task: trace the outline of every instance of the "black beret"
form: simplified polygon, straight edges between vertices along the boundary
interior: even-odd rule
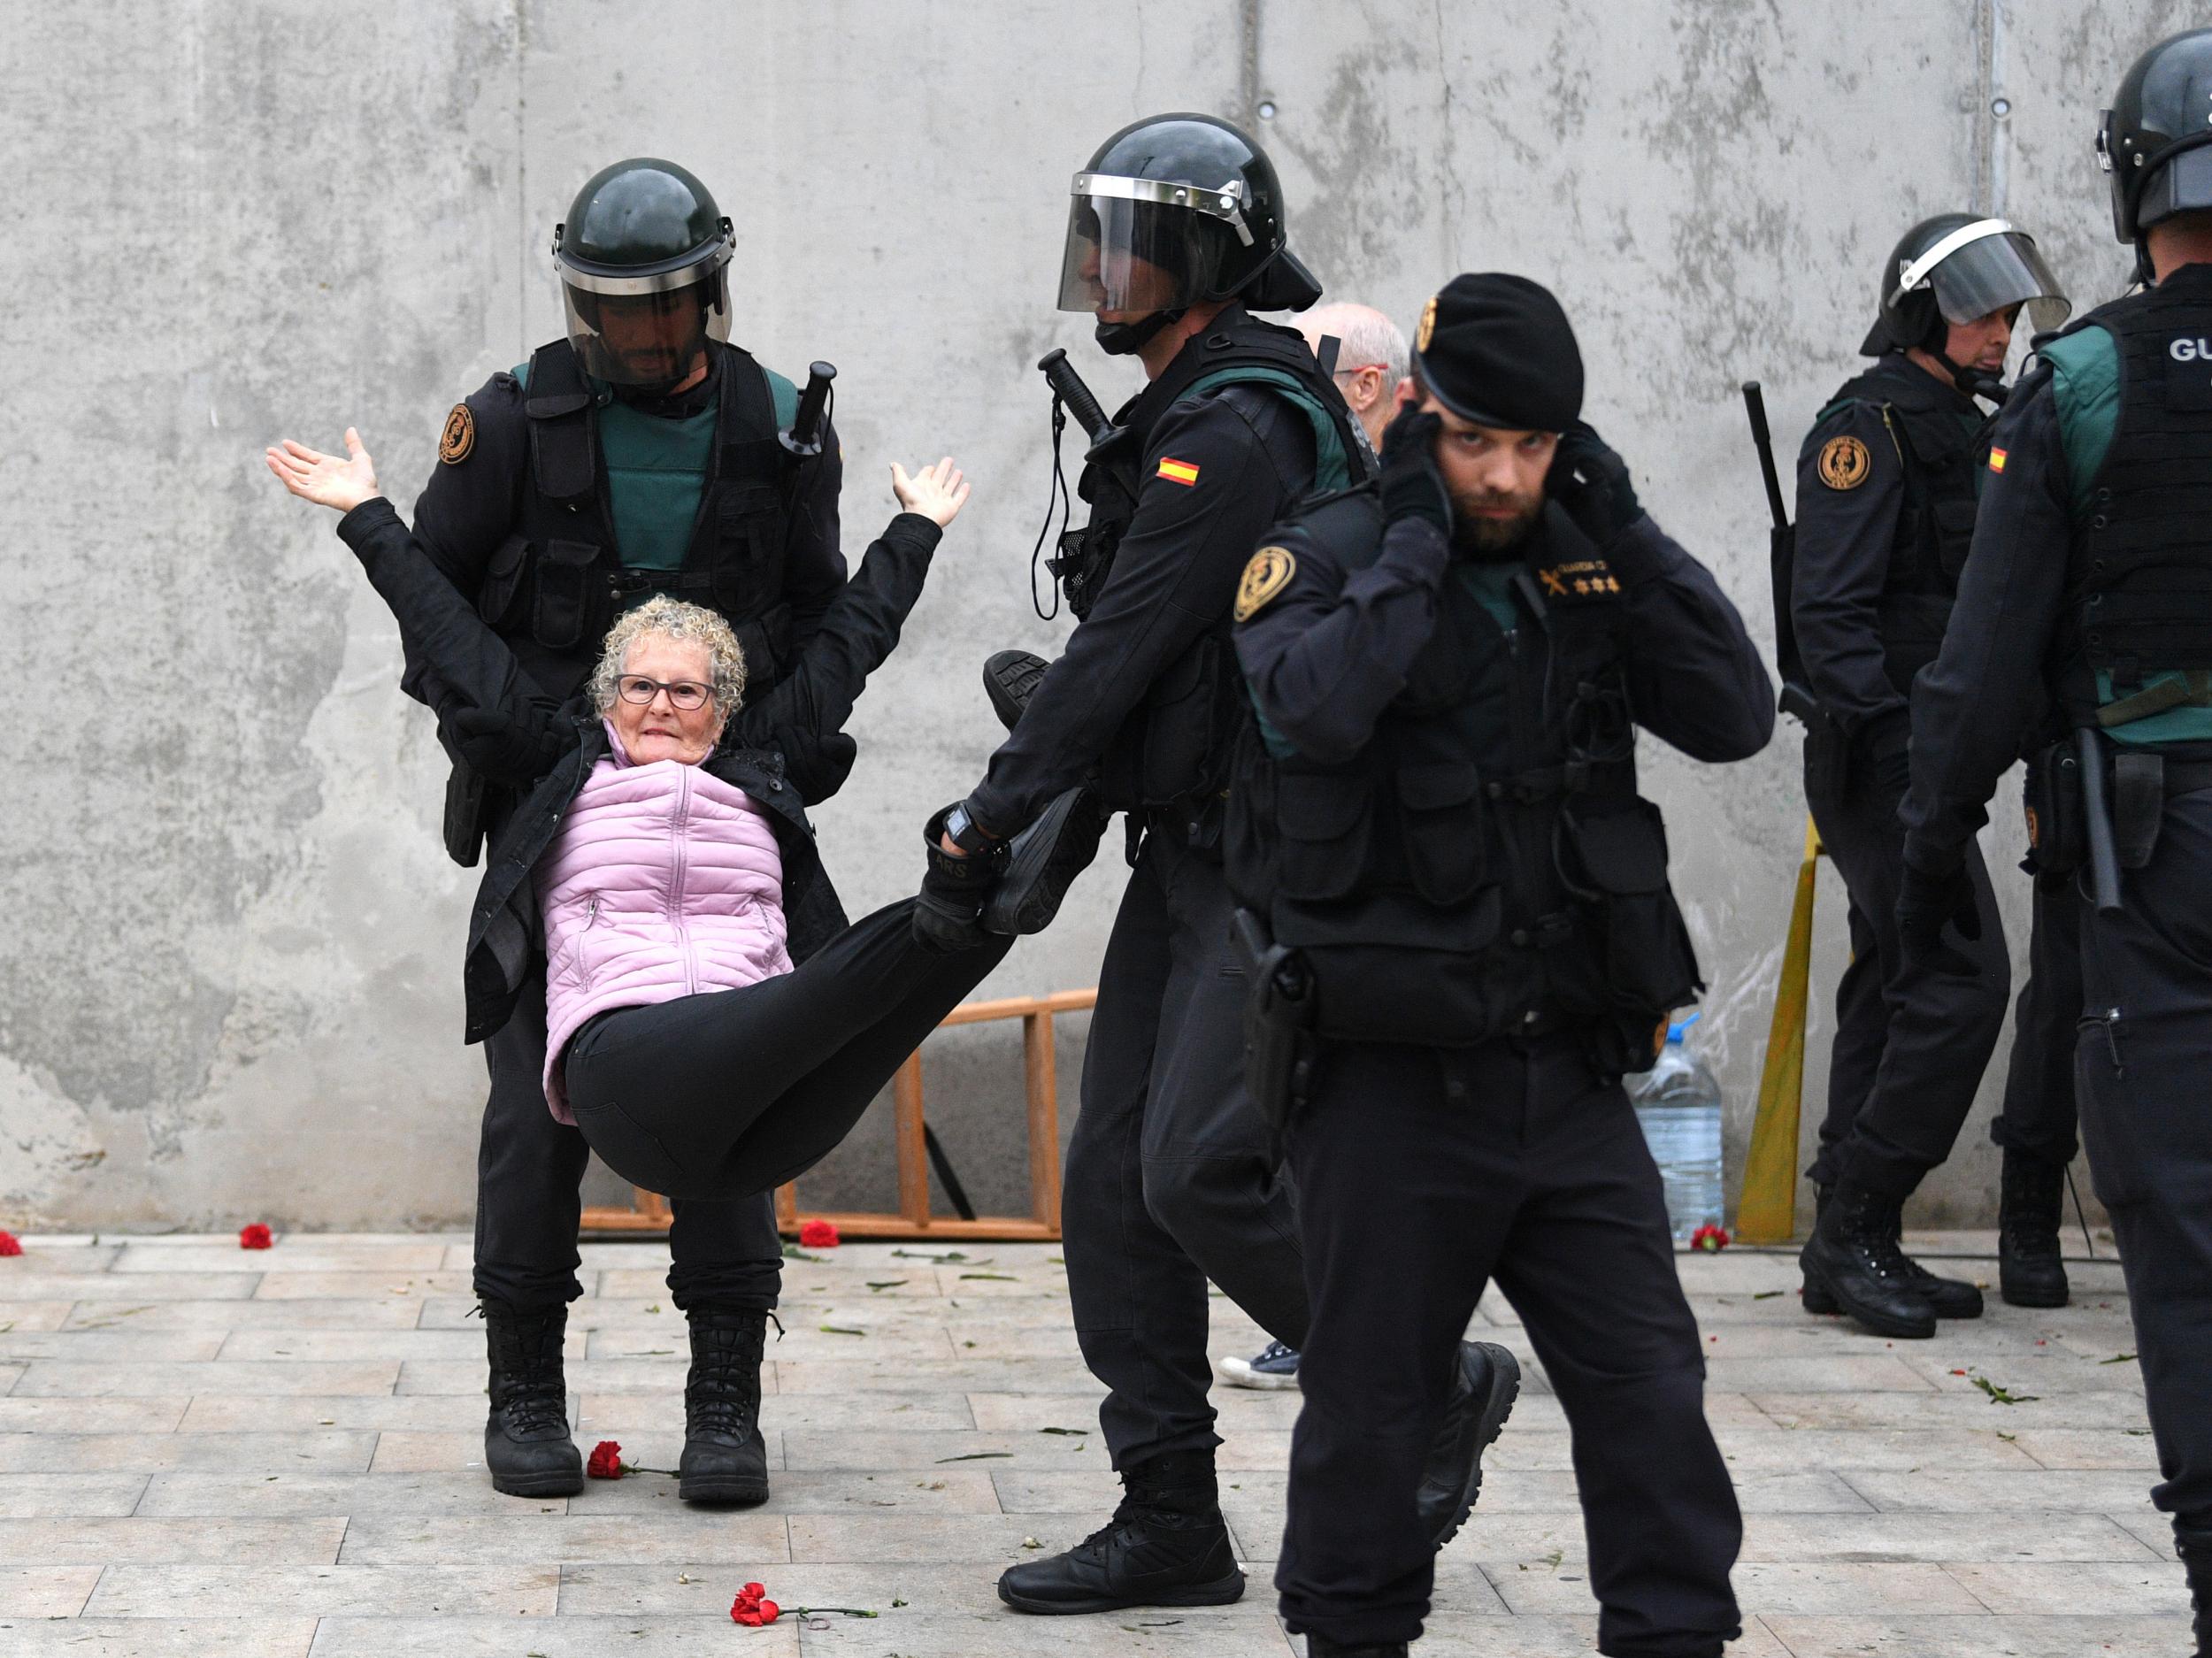
[[[1583,365],[1571,326],[1555,297],[1541,285],[1516,274],[1491,272],[1458,275],[1426,303],[1417,330],[1412,365],[1428,391],[1450,411],[1479,425],[1510,430],[1564,431],[1579,417],[1584,387]]]

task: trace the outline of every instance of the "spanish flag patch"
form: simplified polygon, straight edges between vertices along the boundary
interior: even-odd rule
[[[1197,464],[1170,458],[1163,457],[1158,464],[1156,476],[1186,486],[1195,486],[1201,470]]]
[[[1990,451],[1988,464],[1989,471],[2000,474],[2004,471],[2008,457],[2008,451],[2001,448],[1993,448]]]

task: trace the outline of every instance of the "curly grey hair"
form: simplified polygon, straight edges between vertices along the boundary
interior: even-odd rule
[[[633,642],[648,634],[705,646],[711,663],[711,699],[718,721],[726,722],[742,702],[748,669],[737,639],[725,618],[710,610],[658,594],[622,616],[605,635],[602,654],[589,683],[595,707],[603,717],[617,701],[618,682],[626,669],[627,653]]]

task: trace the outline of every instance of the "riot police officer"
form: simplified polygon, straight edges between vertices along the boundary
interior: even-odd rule
[[[1073,180],[1059,304],[1094,315],[1101,349],[1140,359],[1148,381],[1090,455],[1079,487],[1092,516],[1065,541],[1057,565],[1078,623],[1061,657],[1033,684],[981,782],[929,827],[946,850],[984,856],[1085,782],[1129,821],[1133,871],[1103,962],[1064,1181],[1064,1250],[1074,1320],[1087,1364],[1110,1389],[1100,1421],[1126,1494],[1110,1524],[1073,1549],[1005,1572],[1000,1596],[1024,1612],[1078,1614],[1138,1604],[1203,1605],[1237,1600],[1244,1585],[1218,1507],[1207,1354],[1209,1278],[1279,1340],[1302,1343],[1308,1310],[1293,1201],[1277,1177],[1279,1148],[1240,1086],[1241,985],[1232,953],[1219,841],[1231,740],[1246,715],[1227,636],[1238,575],[1263,530],[1302,495],[1365,476],[1368,448],[1344,401],[1299,334],[1252,314],[1310,306],[1320,288],[1287,248],[1280,186],[1266,155],[1236,127],[1203,115],[1171,114],[1139,121],[1110,137]],[[1432,1540],[1448,1533],[1472,1500],[1478,1451],[1466,1425],[1491,1392],[1488,1370],[1462,1377],[1440,1444],[1429,1516]],[[958,893],[926,888],[918,925],[956,935],[980,920]]]
[[[415,533],[430,557],[511,646],[549,707],[582,684],[615,615],[658,591],[711,606],[734,625],[754,682],[764,688],[784,672],[844,580],[836,510],[841,468],[833,434],[804,459],[779,441],[799,401],[793,385],[730,344],[733,228],[703,184],[680,165],[642,157],[611,165],[584,184],[554,239],[568,330],[510,373],[497,373],[448,417],[434,472],[416,505]],[[582,1462],[568,1432],[562,1348],[567,1302],[575,1298],[584,1137],[550,1116],[541,1087],[545,1029],[541,965],[509,1024],[485,1044],[491,1086],[482,1125],[473,1281],[487,1325],[491,1400],[485,1455],[496,1489],[520,1495],[560,1495],[581,1489]],[[670,1293],[688,1321],[692,1352],[680,1493],[687,1501],[759,1502],[767,1495],[764,1447],[757,1425],[764,1328],[780,1288],[781,1255],[771,1197],[738,1202],[673,1204]],[[448,799],[448,848],[465,865],[507,802],[501,786],[534,774],[513,752],[533,734],[495,725],[464,741]],[[435,707],[442,689],[426,668],[411,664],[407,688]]]
[[[1668,885],[1664,827],[1636,786],[1636,724],[1703,762],[1747,758],[1772,733],[1771,687],[1737,613],[1709,575],[1642,511],[1624,464],[1580,419],[1583,371],[1572,329],[1552,294],[1525,277],[1463,274],[1432,299],[1419,326],[1404,409],[1388,433],[1379,484],[1321,498],[1270,532],[1240,580],[1234,643],[1261,719],[1242,746],[1230,800],[1228,871],[1256,955],[1256,1026],[1294,1034],[1294,1060],[1254,1086],[1263,1104],[1285,1107],[1313,1302],[1278,1582],[1284,1617],[1315,1654],[1402,1655],[1426,1612],[1432,1573],[1414,1507],[1427,1437],[1443,1404],[1440,1366],[1493,1276],[1520,1316],[1571,1426],[1604,1653],[1717,1654],[1739,1627],[1729,1577],[1741,1529],[1730,1478],[1701,1412],[1702,1347],[1676,1274],[1660,1178],[1618,1079],[1653,1063],[1655,1029],[1700,988],[1697,962]]]
[[[1950,1152],[2001,1029],[2010,966],[1986,873],[1970,846],[1964,864],[1978,902],[1954,949],[1911,963],[1899,950],[1893,923],[1903,835],[1895,813],[1905,787],[1912,677],[1936,656],[1973,528],[1982,396],[1995,400],[2014,322],[2024,304],[2035,305],[2039,326],[2062,321],[2066,305],[2030,238],[2002,219],[1947,212],[1907,232],[1882,268],[1877,320],[1860,349],[1877,362],[1838,390],[1801,448],[1793,564],[1779,572],[1783,672],[1818,704],[1805,735],[1804,779],[1809,809],[1848,892],[1852,960],[1839,985],[1828,1108],[1811,1170],[1820,1216],[1803,1255],[1807,1311],[1845,1312],[1885,1336],[1932,1337],[1938,1317],[1978,1316],[1983,1297],[1973,1283],[1936,1277],[1901,1253],[1901,1203]]]
[[[1907,948],[1923,953],[1971,902],[1963,856],[2024,723],[2047,695],[2072,730],[2074,789],[2052,797],[2060,819],[2039,829],[2039,864],[2082,865],[2087,895],[2077,901],[2085,994],[2076,1068],[2081,1126],[2094,1182],[2119,1241],[2162,1482],[2152,1500],[2170,1516],[2196,1603],[2198,1652],[2212,1654],[2212,1117],[2205,1107],[2204,1071],[2212,1050],[2212,29],[2169,38],[2138,58],[2122,81],[2098,139],[2119,240],[2133,244],[2148,288],[2090,312],[2048,342],[1992,431],[1978,519],[1953,624],[1915,699],[1905,878],[1897,918]]]

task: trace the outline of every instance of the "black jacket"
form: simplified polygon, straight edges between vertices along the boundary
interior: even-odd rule
[[[499,711],[524,723],[553,720],[558,755],[494,836],[472,914],[465,971],[467,1041],[480,1040],[504,1025],[541,944],[532,869],[555,839],[568,808],[606,748],[597,712],[575,700],[550,717],[510,649],[431,561],[388,501],[378,497],[346,514],[338,529],[397,619],[405,648],[436,693],[427,699],[443,720],[466,710]],[[803,961],[848,924],[820,858],[804,803],[843,781],[843,751],[836,741],[872,672],[887,658],[919,595],[941,530],[926,518],[902,512],[868,549],[858,573],[837,593],[790,675],[733,714],[704,768],[749,795],[770,815],[780,846],[789,953]]]

